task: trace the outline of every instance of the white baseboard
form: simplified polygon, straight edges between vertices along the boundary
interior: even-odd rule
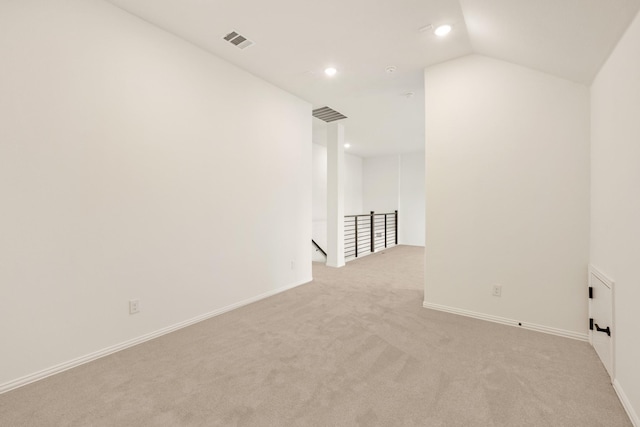
[[[66,362],[51,367],[35,373],[27,375],[0,385],[0,394],[4,393],[56,374],[95,360],[175,331],[241,307],[258,301],[294,288],[312,281],[312,278],[305,280],[269,291],[233,304],[218,309],[210,312],[190,319],[123,342]]]
[[[588,341],[588,334],[575,332],[546,326],[534,324],[487,314],[435,304],[424,301],[423,303],[423,307],[436,310],[454,314],[502,324],[512,326],[520,327],[526,329],[550,334],[582,341]]]
[[[631,403],[626,395],[617,379],[613,383],[614,390],[615,390],[632,423],[636,427],[640,427],[640,418],[634,409]]]

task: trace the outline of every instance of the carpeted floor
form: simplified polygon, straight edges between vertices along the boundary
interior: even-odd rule
[[[350,263],[343,269],[333,269],[314,264],[314,282],[13,391],[0,396],[0,426],[462,426],[631,426],[595,353],[587,343],[433,311],[422,308],[423,248],[401,246]]]

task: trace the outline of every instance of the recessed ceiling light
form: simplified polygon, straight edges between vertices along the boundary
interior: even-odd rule
[[[350,148],[351,145],[349,143],[345,143],[344,146],[344,148],[348,148],[346,149]]]
[[[436,28],[434,32],[436,36],[441,37],[446,36],[452,29],[453,28],[449,25],[441,25]]]
[[[337,73],[337,69],[333,67],[329,67],[324,70],[324,71],[327,76],[333,76]]]

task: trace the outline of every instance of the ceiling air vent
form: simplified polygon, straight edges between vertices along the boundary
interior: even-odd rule
[[[328,123],[331,122],[348,118],[340,113],[326,106],[325,107],[319,108],[312,111],[312,116],[322,120]]]
[[[232,31],[222,38],[234,45],[240,49],[244,49],[251,46],[255,44],[254,42],[239,34],[235,31]]]

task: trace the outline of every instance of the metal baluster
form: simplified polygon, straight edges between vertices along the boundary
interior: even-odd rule
[[[385,244],[385,248],[387,248],[387,214],[384,214],[384,232]]]
[[[398,210],[395,210],[395,243],[397,246],[398,242]]]
[[[370,211],[370,233],[371,249],[371,253],[375,253],[375,241],[374,222],[374,211]]]

